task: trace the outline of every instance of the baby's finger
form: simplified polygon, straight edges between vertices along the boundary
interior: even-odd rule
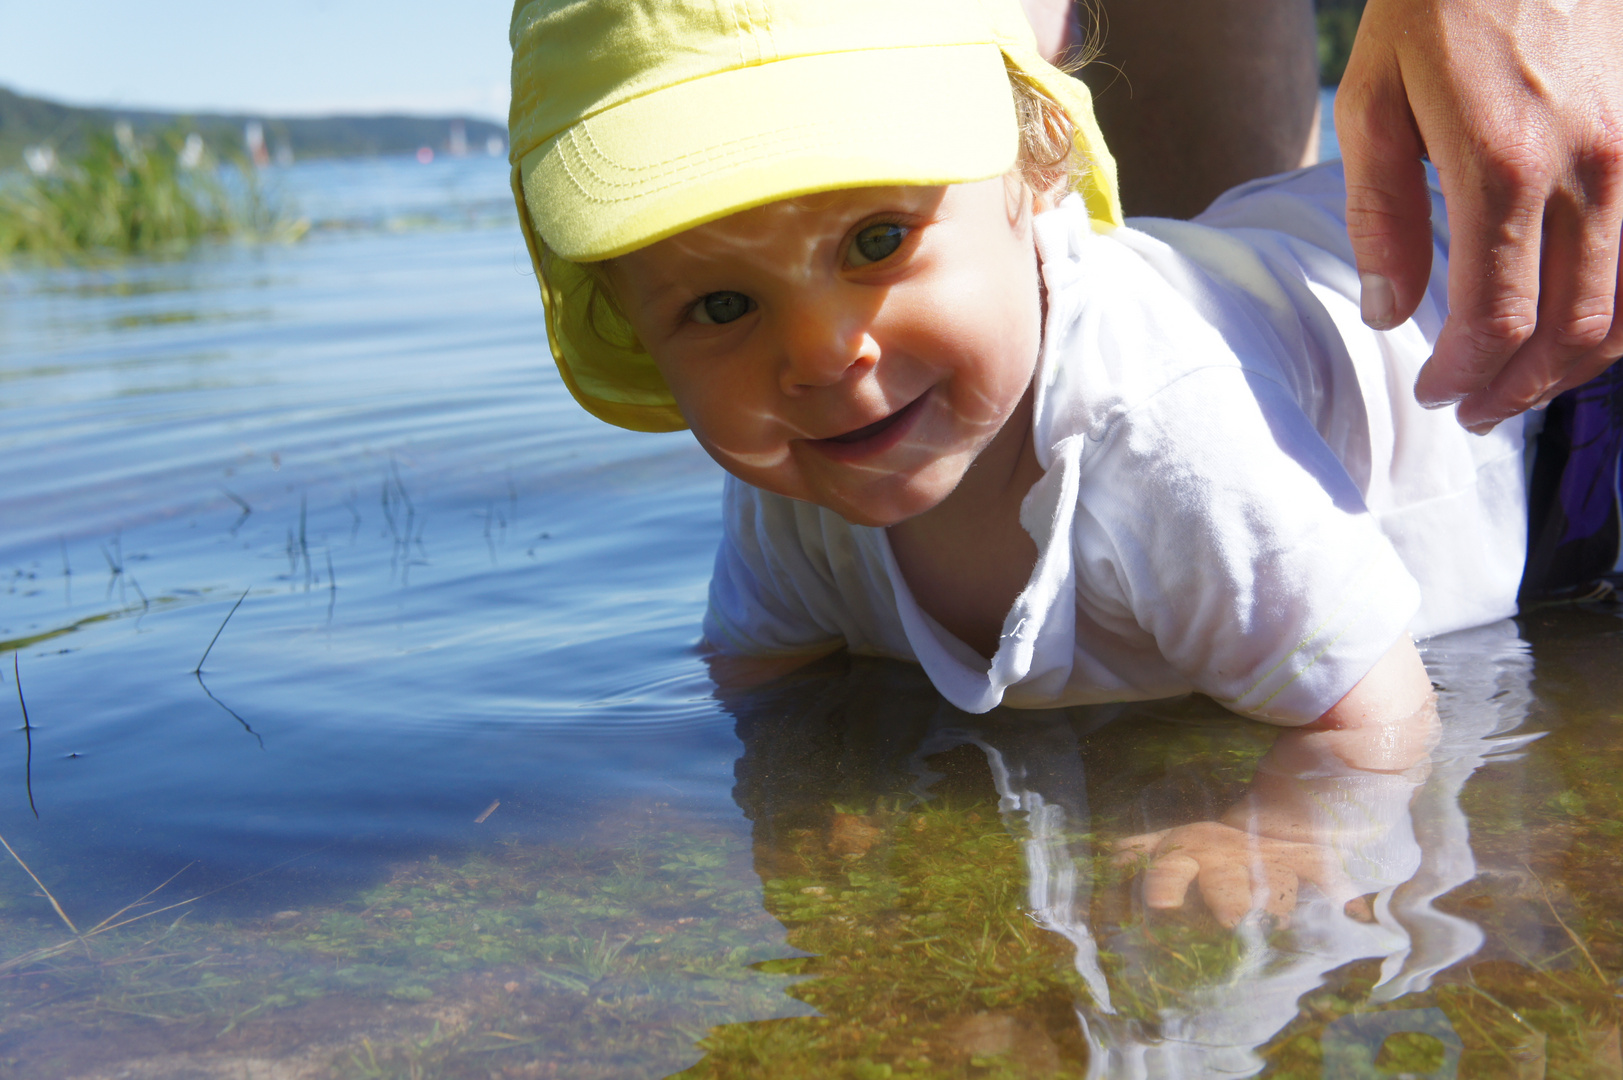
[[[1232,929],[1259,906],[1255,892],[1253,868],[1248,862],[1225,862],[1204,867],[1199,876],[1201,895],[1212,914],[1224,927]]]
[[[1160,858],[1144,873],[1145,902],[1149,908],[1157,910],[1173,909],[1183,906],[1189,886],[1201,871],[1200,863],[1190,855],[1174,852]]]
[[[1280,852],[1281,861],[1300,879],[1309,882],[1331,901],[1343,904],[1360,895],[1357,888],[1342,866],[1341,859],[1332,849],[1310,844],[1290,844],[1289,848]]]
[[[1162,830],[1152,833],[1142,834],[1119,841],[1114,845],[1115,851],[1112,862],[1117,867],[1127,865],[1153,854],[1170,830]]]
[[[1262,908],[1282,924],[1288,922],[1296,906],[1298,894],[1298,875],[1284,865],[1269,858],[1262,865],[1264,881],[1259,884],[1266,888],[1266,894],[1262,898]]]

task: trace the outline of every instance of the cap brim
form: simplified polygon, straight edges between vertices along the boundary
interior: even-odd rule
[[[993,43],[852,51],[803,56],[733,70],[661,89],[580,121],[521,158],[517,168],[526,207],[546,244],[563,259],[586,262],[615,257],[708,221],[784,198],[827,190],[866,186],[947,184],[985,179],[1008,171],[1017,156],[1018,129],[1002,51]]]

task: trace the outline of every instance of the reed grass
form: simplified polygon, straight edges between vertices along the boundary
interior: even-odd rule
[[[267,195],[253,166],[189,147],[178,130],[143,139],[125,130],[94,134],[84,155],[44,175],[21,178],[0,185],[0,260],[17,255],[53,262],[86,257],[182,253],[205,241],[224,239],[295,240],[308,227]]]

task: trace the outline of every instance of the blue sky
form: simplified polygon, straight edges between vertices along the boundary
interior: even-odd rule
[[[509,55],[507,32],[512,0],[259,0],[0,0],[0,86],[73,104],[103,104],[189,111],[251,111],[281,114],[396,111],[469,114],[505,121]]]

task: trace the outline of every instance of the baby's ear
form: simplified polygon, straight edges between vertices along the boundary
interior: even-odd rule
[[[1007,204],[1012,218],[1018,212],[1028,212],[1033,215],[1055,208],[1059,200],[1058,192],[1051,189],[1040,189],[1032,185],[1018,165],[1004,175]]]

